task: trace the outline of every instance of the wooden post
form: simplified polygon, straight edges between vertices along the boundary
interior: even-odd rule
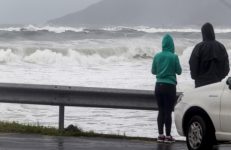
[[[59,105],[59,130],[62,131],[64,130],[64,116],[65,110],[64,105]]]

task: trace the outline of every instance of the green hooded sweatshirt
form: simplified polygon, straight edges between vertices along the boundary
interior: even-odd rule
[[[161,83],[165,83],[172,84],[176,85],[177,83],[176,78],[176,74],[180,75],[182,71],[179,60],[178,56],[175,54],[173,53],[175,52],[174,43],[172,37],[168,34],[166,34],[163,39],[162,42],[162,52],[156,54],[153,60],[152,69],[152,74],[156,75],[157,81],[155,82]]]

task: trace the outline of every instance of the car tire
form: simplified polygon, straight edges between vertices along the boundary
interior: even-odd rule
[[[200,116],[196,115],[198,116],[193,116],[189,122],[187,126],[186,133],[186,140],[187,146],[189,150],[203,150],[212,149],[214,142],[211,141],[215,141],[215,137],[211,129],[208,125],[209,124],[208,122],[206,123],[205,119],[204,119]]]

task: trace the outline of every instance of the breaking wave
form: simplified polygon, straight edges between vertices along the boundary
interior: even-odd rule
[[[133,50],[130,49],[125,47],[117,47],[119,48],[109,49],[104,49],[106,48],[98,49],[68,49],[63,52],[58,51],[50,49],[36,49],[32,51],[34,52],[28,53],[25,49],[24,53],[19,52],[19,50],[13,49],[0,49],[0,63],[16,63],[20,62],[38,64],[48,64],[46,65],[55,64],[76,64],[85,65],[110,63],[115,62],[124,61],[128,61],[138,59],[145,59],[152,58],[154,52],[150,49],[142,50],[141,48],[137,48]]]
[[[143,59],[149,59],[151,63],[151,60],[155,53],[159,52],[159,50],[155,49],[148,48],[144,49],[139,48],[133,49],[129,49],[125,47],[120,47],[122,48],[108,49],[87,49],[83,50],[83,49],[78,50],[76,49],[67,49],[65,53],[49,49],[37,49],[33,52],[29,54],[23,54],[11,49],[0,49],[0,63],[16,63],[20,62],[23,63],[27,63],[47,65],[55,64],[66,65],[70,64],[71,65],[75,64],[80,65],[101,65],[111,63],[115,63],[125,61],[135,61]],[[188,68],[188,61],[192,51],[193,47],[187,47],[179,57],[181,61],[181,63],[184,68]],[[231,55],[231,50],[228,50],[229,55]],[[231,56],[230,58],[230,63],[231,61]]]
[[[20,27],[6,27],[0,28],[0,31],[18,31],[16,32],[25,31],[45,31],[57,33],[62,33],[70,31],[78,33],[79,32],[83,32],[100,31],[127,31],[140,32],[153,33],[172,32],[193,32],[198,33],[196,32],[201,32],[200,28],[189,28],[191,27],[185,28],[160,28],[143,26],[129,27],[123,26],[109,27],[111,26],[99,28],[95,29],[96,28],[77,27],[59,26],[52,26],[48,25],[44,26],[26,25],[28,26]],[[216,33],[229,33],[231,32],[231,28],[219,28],[215,29]]]

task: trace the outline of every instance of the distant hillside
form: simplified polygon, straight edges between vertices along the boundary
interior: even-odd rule
[[[81,11],[77,12],[52,20],[47,22],[51,24],[76,26],[79,25],[102,26],[109,25],[124,25],[135,26],[139,25],[154,26],[174,26],[197,25],[201,25],[205,22],[209,21],[215,25],[222,26],[231,26],[231,3],[227,0],[104,0],[100,2],[95,4]]]

